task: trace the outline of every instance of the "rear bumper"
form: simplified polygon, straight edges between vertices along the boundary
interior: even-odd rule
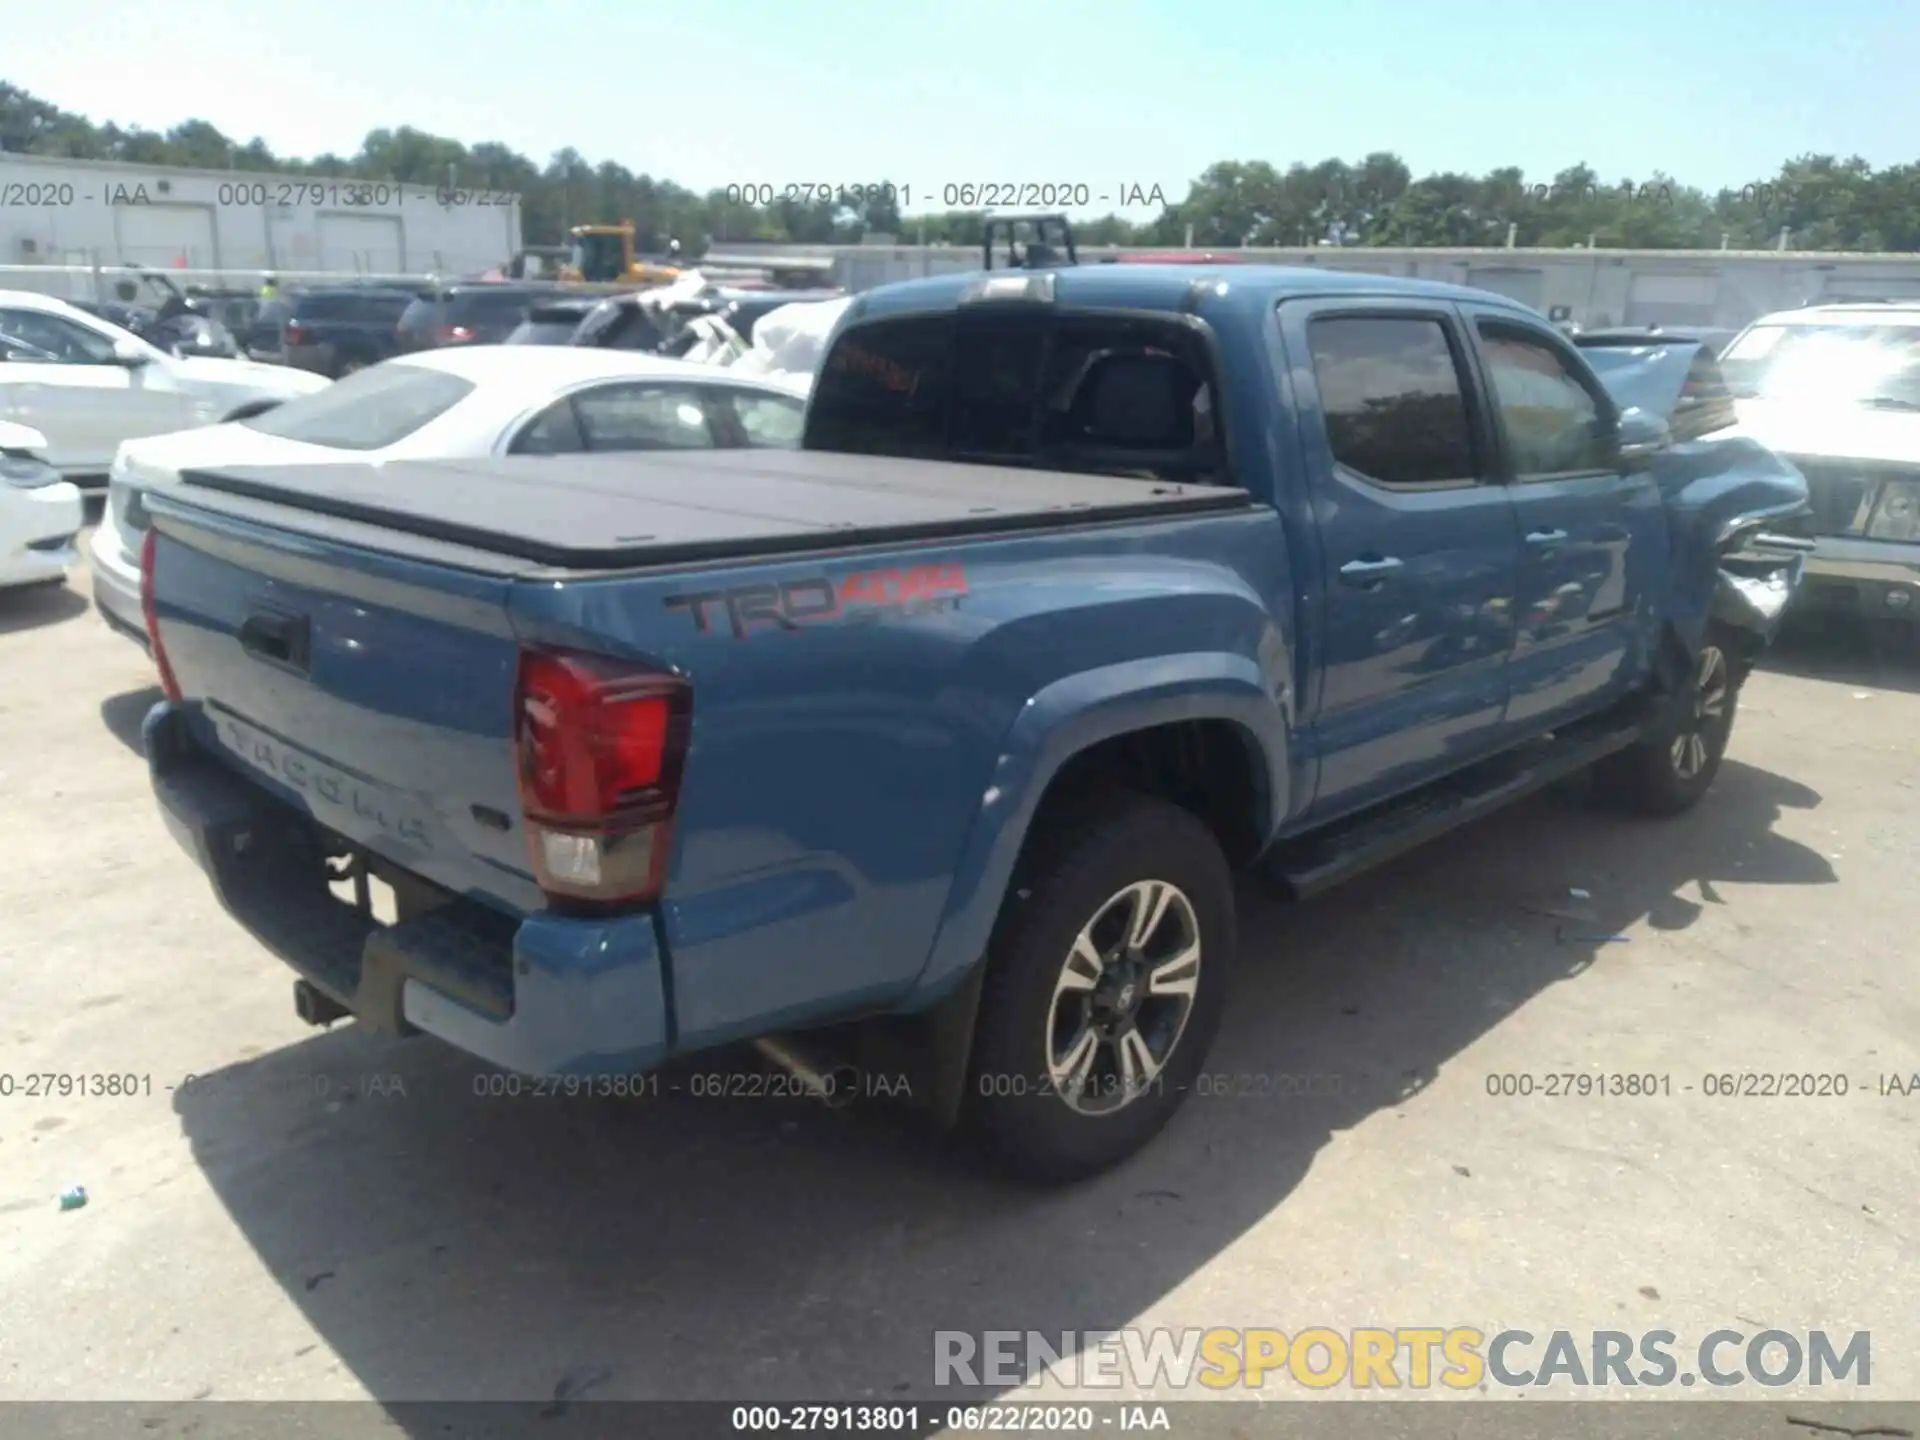
[[[336,362],[333,344],[324,342],[287,347],[282,352],[281,363],[286,367],[330,377]]]
[[[143,730],[156,797],[171,835],[207,874],[223,907],[283,962],[370,1027],[400,1034],[423,1032],[503,1068],[535,1076],[638,1072],[662,1063],[671,1048],[662,953],[652,915],[583,920],[541,913],[517,919],[461,897],[387,927],[339,900],[329,891],[318,831],[308,817],[247,782],[192,742],[184,707],[163,701],[148,714]]]
[[[1809,608],[1891,618],[1920,618],[1920,544],[1840,537],[1820,537],[1806,564],[1802,603]]]
[[[138,572],[125,566],[124,560],[101,543],[104,530],[97,530],[88,548],[95,606],[102,618],[110,628],[148,649]],[[117,533],[113,539],[117,550]]]

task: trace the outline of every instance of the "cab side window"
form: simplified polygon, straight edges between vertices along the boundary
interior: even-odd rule
[[[1445,327],[1439,319],[1380,315],[1326,317],[1309,322],[1309,342],[1329,446],[1336,464],[1369,482],[1390,489],[1417,490],[1475,484],[1482,472],[1456,358]]]
[[[1613,470],[1610,418],[1597,395],[1587,387],[1553,346],[1520,328],[1482,320],[1479,327],[1481,347],[1495,406],[1506,437],[1514,478],[1522,482]]]

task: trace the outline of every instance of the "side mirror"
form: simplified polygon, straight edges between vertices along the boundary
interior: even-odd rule
[[[1652,464],[1656,456],[1670,447],[1673,442],[1671,429],[1666,420],[1637,406],[1629,406],[1620,415],[1615,431],[1618,458],[1621,469],[1630,472],[1644,471]]]
[[[151,362],[151,353],[136,340],[129,338],[114,342],[111,363],[131,369],[142,368]]]

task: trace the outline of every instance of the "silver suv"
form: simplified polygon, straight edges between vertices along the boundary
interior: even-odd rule
[[[1720,361],[1744,431],[1791,461],[1807,476],[1818,545],[1808,564],[1801,604],[1920,625],[1920,302],[1874,302],[1814,306],[1765,316],[1745,328],[1721,354]]]

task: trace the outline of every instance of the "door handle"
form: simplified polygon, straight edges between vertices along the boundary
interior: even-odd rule
[[[306,616],[293,616],[262,610],[248,615],[239,629],[238,638],[245,652],[269,664],[303,675],[308,673],[309,661],[310,622]]]
[[[1403,569],[1403,561],[1394,557],[1373,557],[1353,560],[1340,567],[1339,574],[1345,582],[1365,588],[1370,588],[1377,585],[1388,576]]]
[[[1527,543],[1535,545],[1546,545],[1564,542],[1569,538],[1566,530],[1556,529],[1549,530],[1529,532],[1525,538]]]

